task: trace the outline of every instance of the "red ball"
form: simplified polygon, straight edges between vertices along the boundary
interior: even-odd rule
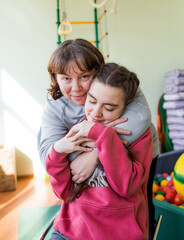
[[[174,203],[174,201],[176,193],[172,190],[168,190],[166,193],[165,198],[168,202],[173,203]]]
[[[168,182],[167,186],[170,187],[174,185],[173,183],[173,179],[172,179]]]
[[[176,194],[174,199],[174,203],[178,206],[182,204],[183,202],[183,201],[179,195],[180,194]]]
[[[163,186],[162,189],[162,191],[166,194],[169,189],[170,191],[170,187],[167,186]]]
[[[162,175],[165,179],[169,174],[167,173],[162,173]]]

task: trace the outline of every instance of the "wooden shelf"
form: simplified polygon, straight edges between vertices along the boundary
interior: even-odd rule
[[[17,190],[8,192],[0,192],[0,219],[1,219],[0,223],[1,239],[12,240],[17,240],[18,238],[19,214],[21,209],[24,209],[36,207],[52,206],[61,204],[61,200],[58,199],[54,194],[50,185],[49,180],[41,179],[35,179],[32,177],[22,178],[18,179],[17,184]]]

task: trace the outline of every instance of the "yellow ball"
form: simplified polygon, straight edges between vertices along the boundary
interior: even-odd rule
[[[173,180],[175,188],[177,192],[182,199],[183,201],[184,199],[184,153],[183,153],[176,162],[175,166],[174,167],[174,173]]]
[[[162,201],[166,199],[165,198],[162,194],[159,194],[155,196],[155,199]]]

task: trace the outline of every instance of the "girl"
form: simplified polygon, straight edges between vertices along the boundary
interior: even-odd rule
[[[137,140],[126,149],[113,129],[104,125],[119,118],[127,105],[132,101],[136,93],[139,82],[136,75],[125,68],[121,67],[116,64],[111,63],[102,66],[100,70],[95,77],[87,96],[85,110],[87,120],[75,125],[61,141],[54,144],[51,151],[46,160],[46,166],[47,170],[50,175],[50,181],[55,193],[59,198],[64,200],[60,212],[57,216],[54,225],[55,231],[52,236],[52,239],[68,239],[73,240],[84,239],[103,240],[114,239],[118,240],[129,239],[133,240],[144,239],[148,239],[148,220],[147,197],[147,184],[150,166],[152,161],[152,138],[150,128]],[[73,186],[67,154],[77,150],[81,143],[85,141],[85,138],[91,138],[98,149],[98,154],[101,167],[99,172],[93,178],[88,180],[89,187],[80,193],[73,202],[67,203],[65,202],[72,192]]]

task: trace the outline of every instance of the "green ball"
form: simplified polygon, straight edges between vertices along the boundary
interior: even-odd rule
[[[154,194],[157,195],[159,194],[165,196],[165,193],[162,191],[158,191]]]

